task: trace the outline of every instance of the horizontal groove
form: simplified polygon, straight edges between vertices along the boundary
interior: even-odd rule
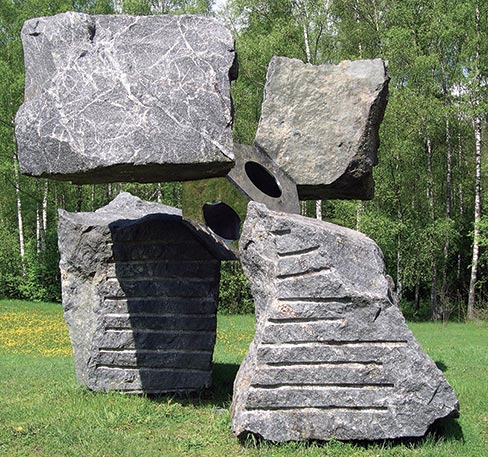
[[[140,333],[163,334],[174,334],[178,335],[197,334],[199,335],[204,334],[215,335],[215,331],[203,330],[185,330],[173,329],[169,330],[161,329],[156,329],[158,330],[153,329],[137,328],[133,329],[121,328],[105,328],[105,331],[112,332],[121,332]]]
[[[169,356],[175,354],[190,354],[209,355],[213,354],[213,351],[207,351],[196,349],[130,349],[102,348],[97,351],[101,354],[123,354],[144,355],[162,355]]]
[[[106,353],[129,354],[139,355],[150,354],[160,354],[164,355],[181,354],[211,354],[214,352],[210,350],[201,350],[169,349],[129,349],[107,348],[101,348],[98,353]]]
[[[275,230],[271,230],[271,233],[274,235],[281,236],[291,234],[291,229],[277,229]]]
[[[330,271],[330,267],[322,267],[322,268],[292,273],[285,274],[281,274],[277,276],[277,279],[286,279],[291,278],[308,277],[318,275],[323,272],[326,271]]]
[[[120,392],[123,392],[124,395],[163,395],[183,393],[185,394],[190,393],[202,391],[202,387],[191,387],[187,388],[174,389],[176,388],[168,389],[155,390],[137,389],[131,390],[123,389],[119,389]],[[114,390],[117,392],[117,389]]]
[[[135,366],[117,365],[97,364],[95,369],[100,369],[123,370],[138,371],[142,370],[146,371],[157,372],[171,373],[175,372],[194,373],[203,373],[201,372],[207,373],[211,371],[211,369],[199,369],[191,368],[193,369],[185,368],[162,368],[139,366]]]
[[[134,276],[108,276],[106,280],[117,280],[118,282],[125,281],[137,282],[142,281],[165,281],[169,280],[173,281],[176,280],[194,283],[200,283],[215,282],[216,278],[212,277],[204,278],[199,278],[192,276],[182,276],[177,274],[170,276],[140,276],[142,275]]]
[[[277,406],[264,406],[260,407],[256,406],[254,407],[247,407],[246,410],[249,411],[284,411],[282,412],[291,411],[295,411],[298,409],[304,411],[316,411],[318,410],[323,411],[346,412],[348,413],[353,412],[363,412],[380,413],[384,413],[388,411],[388,407],[382,407],[366,406],[362,407],[358,406],[281,406],[283,407]]]
[[[107,281],[112,280],[122,281],[121,280],[134,282],[149,281],[169,281],[182,280],[190,282],[200,283],[215,282],[216,279],[214,277],[198,278],[190,276],[186,276],[184,277],[176,275],[170,276],[137,276],[126,277],[120,276],[113,276],[107,277]]]
[[[251,388],[258,390],[339,390],[362,389],[374,389],[391,388],[395,387],[393,383],[319,383],[315,384],[307,383],[309,384],[301,383],[279,383],[277,384],[251,384]]]
[[[196,301],[200,303],[203,301],[211,302],[215,302],[216,298],[209,297],[207,295],[200,297],[193,297],[171,296],[149,296],[151,295],[145,296],[109,296],[104,296],[104,300],[125,300],[129,301],[142,300],[169,300],[173,301],[178,300],[184,302]]]
[[[344,319],[340,317],[331,317],[327,318],[321,317],[296,317],[292,318],[269,318],[267,322],[276,325],[283,324],[304,323],[311,322],[309,323],[318,322],[325,322],[323,323],[332,322],[336,323],[339,322],[344,321]]]
[[[160,264],[176,265],[181,264],[206,264],[213,261],[210,259],[195,260],[175,259],[160,259],[153,260],[149,259],[147,260],[127,260],[123,261],[115,260],[111,260],[106,263],[111,264],[119,264],[124,266],[129,265],[139,265]]]
[[[286,302],[309,303],[342,303],[347,304],[352,303],[352,297],[278,297],[278,301]]]
[[[372,365],[379,367],[383,366],[383,362],[373,361],[358,362],[344,361],[317,362],[307,361],[298,362],[292,361],[294,362],[264,362],[264,365],[270,367],[279,367],[288,368],[286,367],[294,368],[315,366],[318,367],[325,367],[332,366],[336,367],[355,368],[361,368],[368,367]]]
[[[145,300],[150,301],[154,301],[171,300],[172,303],[179,301],[184,303],[189,302],[195,301],[199,303],[206,302],[215,302],[216,300],[215,298],[206,296],[204,297],[183,297],[175,296],[177,297],[154,296],[133,296],[129,297],[125,296],[122,297],[118,296],[105,296],[103,300],[126,301],[134,301],[139,300],[143,301]]]
[[[305,347],[337,346],[369,346],[392,347],[402,347],[407,344],[407,340],[394,340],[396,341],[384,340],[357,341],[347,340],[341,341],[333,340],[327,341],[307,341],[285,342],[280,342],[262,343],[261,346],[266,347],[271,346],[275,347],[277,346],[285,348],[296,347],[298,346]]]
[[[213,319],[216,318],[216,314],[205,314],[187,313],[189,314],[181,313],[145,313],[142,312],[138,313],[107,313],[103,315],[103,317],[120,318],[126,318],[130,319],[139,318],[188,318],[209,319]]]
[[[278,252],[278,256],[281,257],[287,257],[300,255],[305,254],[316,251],[320,248],[320,245],[316,245],[308,248],[290,251],[282,252]]]
[[[198,242],[187,240],[181,240],[161,239],[157,239],[153,240],[149,239],[145,239],[143,240],[118,240],[107,243],[108,247],[115,246],[144,246],[171,245],[200,246]]]

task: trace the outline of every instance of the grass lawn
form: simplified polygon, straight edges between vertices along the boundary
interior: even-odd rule
[[[217,342],[215,353],[214,388],[197,399],[155,398],[94,393],[76,385],[70,344],[60,305],[27,303],[18,301],[0,301],[0,455],[17,456],[278,456],[456,456],[488,457],[488,323],[453,324],[414,323],[411,328],[424,348],[438,364],[457,393],[461,406],[461,418],[443,427],[439,435],[433,435],[414,443],[382,443],[366,446],[331,441],[327,444],[288,443],[279,445],[247,443],[244,447],[232,436],[229,412],[233,378],[253,336],[253,316],[219,316]]]

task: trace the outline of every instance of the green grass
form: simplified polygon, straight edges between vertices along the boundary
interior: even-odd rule
[[[215,353],[214,388],[197,398],[181,399],[166,397],[151,399],[144,397],[93,393],[75,383],[73,361],[70,355],[70,347],[60,305],[27,303],[15,301],[0,301],[0,454],[11,456],[307,456],[468,456],[488,456],[488,323],[450,324],[415,323],[410,326],[424,348],[438,364],[456,391],[461,405],[461,418],[448,423],[437,436],[431,435],[415,443],[377,443],[369,446],[332,441],[327,444],[307,443],[265,444],[257,445],[250,442],[244,447],[232,436],[229,412],[233,377],[253,335],[253,316],[218,316],[218,337]]]

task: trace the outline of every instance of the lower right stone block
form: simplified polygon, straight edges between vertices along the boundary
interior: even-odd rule
[[[237,374],[231,411],[234,431],[239,437],[251,433],[273,441],[308,440],[378,440],[423,436],[436,420],[459,416],[459,404],[452,388],[430,357],[425,354],[406,324],[385,271],[383,256],[378,246],[363,234],[340,226],[299,216],[270,211],[263,205],[251,201],[240,241],[241,261],[255,300],[256,333],[248,353]]]

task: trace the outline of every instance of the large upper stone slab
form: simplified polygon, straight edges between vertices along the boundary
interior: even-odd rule
[[[282,57],[274,57],[269,65],[261,116],[255,142],[297,183],[300,199],[341,198],[372,199],[374,187],[371,168],[377,163],[378,133],[386,105],[388,79],[383,61],[379,59],[374,60],[344,61],[337,65],[319,65],[305,64],[299,60]]]
[[[212,373],[212,359],[216,328],[216,305],[218,294],[221,259],[235,259],[234,254],[202,226],[183,219],[178,209],[155,203],[146,202],[123,192],[107,206],[91,213],[69,213],[60,209],[58,226],[63,305],[73,347],[77,380],[93,390],[155,393],[199,390],[210,386]]]
[[[232,409],[233,428],[236,434],[254,433],[272,441],[303,440],[311,439],[376,440],[423,436],[434,421],[459,413],[455,393],[433,361],[423,351],[406,325],[385,272],[382,253],[374,242],[361,233],[335,225],[299,216],[270,211],[264,205],[251,202],[240,241],[240,258],[255,300],[256,314],[256,334],[235,381]]]
[[[236,77],[236,58],[232,34],[215,18],[188,15],[174,16],[87,15],[78,13],[66,13],[26,21],[22,30],[26,78],[25,87],[25,100],[16,117],[16,132],[21,172],[35,176],[44,176],[81,183],[89,182],[186,180],[225,175],[233,164],[231,129],[230,79]]]

